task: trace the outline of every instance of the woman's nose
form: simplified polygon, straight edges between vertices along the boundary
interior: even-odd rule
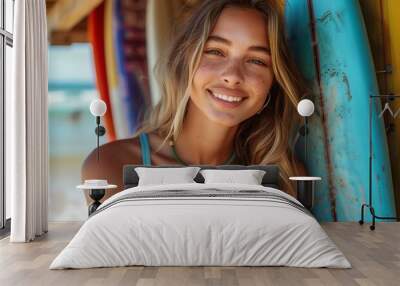
[[[232,86],[240,85],[243,81],[243,76],[242,69],[240,61],[236,60],[231,62],[230,62],[223,72],[222,77],[225,83]]]

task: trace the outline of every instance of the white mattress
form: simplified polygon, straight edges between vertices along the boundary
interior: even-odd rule
[[[277,189],[254,185],[228,184],[208,184],[191,183],[185,184],[142,186],[131,188],[112,196],[101,205],[96,213],[85,222],[71,241],[52,262],[49,269],[105,267],[136,265],[157,266],[278,266],[350,268],[350,263],[327,235],[313,216],[303,209],[298,201]],[[178,195],[171,197],[158,197],[123,199],[133,195],[144,195],[158,191],[161,193],[169,190],[177,190],[203,193],[212,192],[237,192],[243,190],[252,190],[264,192],[273,199],[258,197],[229,195],[225,197]]]

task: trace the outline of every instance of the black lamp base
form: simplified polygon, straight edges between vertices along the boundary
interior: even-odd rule
[[[88,213],[89,217],[93,212],[95,212],[97,209],[101,204],[100,200],[104,197],[105,193],[105,189],[90,189],[89,193],[90,199],[91,197],[94,201],[88,208]]]
[[[313,206],[314,202],[314,189],[315,181],[311,180],[298,180],[297,183],[297,195],[298,199],[306,208],[310,210]]]

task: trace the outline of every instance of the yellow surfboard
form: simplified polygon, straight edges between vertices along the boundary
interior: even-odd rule
[[[400,95],[400,22],[399,18],[400,12],[400,1],[396,0],[360,0],[360,2],[368,32],[369,38],[374,56],[375,65],[378,75],[379,85],[381,94],[391,94]],[[391,164],[396,203],[397,213],[400,214],[400,112],[394,119],[388,112],[385,116],[385,122],[388,130],[387,134],[390,152]],[[400,109],[400,98],[388,102],[394,114]]]

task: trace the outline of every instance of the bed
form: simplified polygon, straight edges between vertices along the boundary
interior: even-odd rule
[[[145,168],[152,168],[162,172],[167,172],[167,168],[177,168],[177,166],[163,166],[151,167],[140,165],[125,165],[123,171],[124,190],[107,199],[88,219],[70,242],[52,262],[49,269],[112,267],[136,265],[153,266],[273,266],[351,268],[350,263],[325,232],[310,212],[298,200],[279,190],[279,168],[273,165],[235,166],[194,166],[203,171],[214,170],[237,170],[243,173],[247,170],[265,170],[259,185],[246,183],[222,183],[203,180],[204,176],[199,171],[192,182],[145,185],[140,185],[138,171]]]

